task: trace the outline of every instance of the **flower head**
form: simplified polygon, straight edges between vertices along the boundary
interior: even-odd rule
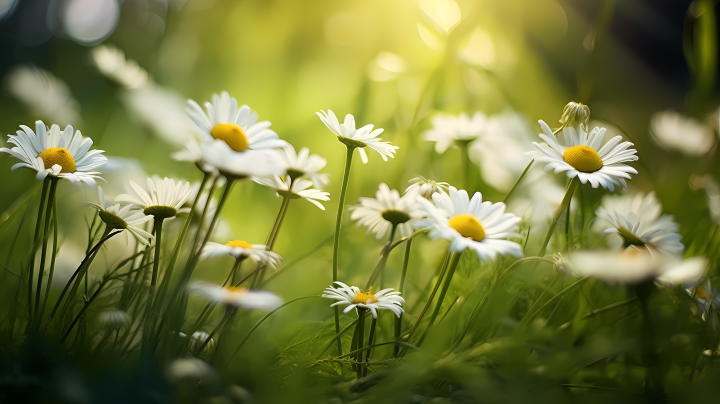
[[[563,127],[574,128],[577,132],[581,129],[587,132],[588,128],[590,113],[589,107],[581,103],[569,102],[564,108],[561,118],[559,121]]]
[[[358,220],[357,225],[364,225],[368,227],[368,233],[375,232],[377,240],[384,237],[395,227],[403,238],[412,234],[412,222],[420,218],[421,214],[418,208],[416,191],[411,191],[401,197],[397,190],[390,190],[386,183],[381,183],[378,190],[375,198],[359,197],[359,204],[351,207],[352,212],[351,217],[352,220]]]
[[[73,132],[73,127],[69,125],[61,132],[59,125],[54,125],[48,130],[43,122],[38,119],[35,131],[26,126],[22,125],[15,135],[8,135],[8,142],[16,145],[12,149],[0,148],[0,152],[8,153],[22,161],[14,165],[11,170],[21,167],[26,167],[37,171],[36,179],[44,179],[47,175],[69,180],[76,183],[83,182],[91,186],[96,186],[95,178],[101,178],[96,170],[105,166],[108,162],[102,150],[89,150],[93,143],[90,138],[83,138],[80,131]]]
[[[479,260],[493,260],[499,255],[511,255],[517,257],[522,257],[522,250],[519,244],[506,239],[521,236],[515,232],[521,219],[511,213],[505,213],[506,205],[501,202],[493,204],[488,201],[483,202],[481,193],[476,192],[470,200],[465,190],[459,190],[451,186],[449,190],[449,195],[442,193],[433,194],[434,203],[421,198],[417,200],[427,217],[419,221],[419,226],[432,229],[429,234],[429,238],[443,238],[450,241],[450,251],[461,252],[468,248],[475,252]]]
[[[464,147],[485,133],[488,123],[487,117],[482,112],[477,112],[470,118],[466,113],[462,113],[457,116],[443,115],[437,116],[432,120],[433,128],[425,132],[423,139],[436,142],[435,149],[437,153],[442,154],[449,148],[453,146]]]
[[[250,290],[242,288],[228,287],[223,287],[216,285],[202,282],[198,282],[190,286],[189,292],[197,292],[206,297],[210,298],[211,300],[227,306],[238,307],[250,309],[271,309],[276,307],[282,303],[282,299],[277,295],[271,292],[256,289]]]
[[[126,88],[138,88],[146,85],[149,81],[148,73],[135,62],[126,58],[124,52],[116,47],[101,45],[92,50],[92,57],[95,64],[103,75]]]
[[[146,216],[141,210],[132,210],[136,207],[132,205],[127,205],[121,208],[120,204],[113,204],[106,200],[104,194],[102,187],[98,186],[99,200],[100,204],[88,203],[88,205],[93,207],[98,210],[100,219],[111,229],[124,232],[126,241],[128,241],[128,233],[132,234],[141,244],[149,245],[154,236],[139,227],[141,225],[152,219],[152,216]]]
[[[418,195],[426,199],[431,200],[434,193],[447,193],[449,184],[445,182],[438,182],[419,176],[408,181],[410,185],[405,191],[405,195],[414,190]]]
[[[388,161],[388,157],[393,158],[397,147],[388,142],[383,142],[381,138],[376,137],[383,132],[383,129],[378,129],[372,130],[374,126],[370,124],[357,129],[355,127],[355,120],[352,114],[346,114],[344,123],[341,125],[332,110],[328,110],[328,112],[322,111],[316,113],[324,124],[337,136],[338,140],[348,146],[357,148],[363,163],[368,163],[367,155],[364,150],[365,147],[369,147],[379,153],[384,161]]]
[[[310,188],[313,184],[311,180],[297,179],[293,181],[289,175],[281,177],[281,176],[274,175],[265,177],[253,177],[252,180],[258,184],[272,188],[276,190],[278,196],[282,195],[283,197],[288,196],[292,199],[297,199],[302,198],[324,211],[325,207],[319,201],[330,201],[329,193],[321,190]],[[288,192],[289,185],[292,181],[292,190]]]
[[[65,82],[48,71],[31,66],[19,66],[10,71],[5,78],[6,87],[10,93],[24,104],[33,115],[53,121],[81,122],[80,105],[73,97],[69,87]]]
[[[179,211],[190,195],[191,190],[189,182],[177,181],[165,177],[164,180],[157,178],[153,179],[147,178],[148,191],[147,192],[133,181],[128,182],[138,196],[126,194],[117,195],[116,201],[126,202],[142,208],[144,214],[153,216],[157,219],[174,217]]]
[[[677,150],[689,156],[700,156],[706,154],[714,144],[715,138],[713,131],[710,127],[695,119],[671,110],[667,110],[656,113],[651,117],[650,124],[650,133],[653,140],[663,148]]]
[[[639,193],[634,195],[608,196],[604,197],[603,206],[596,211],[597,216],[608,222],[613,227],[605,228],[604,233],[616,233],[623,238],[625,246],[634,245],[641,247],[648,246],[666,255],[681,255],[684,247],[680,241],[681,237],[677,232],[678,226],[674,221],[672,216],[661,214],[663,208],[653,192],[652,192],[646,195]]]
[[[336,300],[331,306],[348,305],[344,310],[344,314],[357,307],[371,310],[373,317],[377,319],[377,311],[384,309],[391,310],[398,317],[403,313],[402,304],[405,303],[399,292],[391,288],[384,289],[374,294],[372,292],[372,287],[365,292],[355,286],[350,286],[338,281],[334,281],[335,287],[331,286],[326,288],[322,296],[328,298]]]
[[[283,149],[281,156],[286,164],[286,174],[292,179],[296,179],[303,177],[310,179],[315,187],[320,189],[329,183],[328,174],[317,173],[324,168],[327,162],[326,159],[314,154],[311,155],[308,148],[303,147],[298,154],[292,145],[289,145]]]
[[[272,269],[276,269],[282,262],[282,257],[278,254],[269,250],[268,246],[259,244],[252,245],[242,240],[234,240],[224,244],[209,242],[205,245],[201,254],[201,258],[212,258],[224,255],[229,255],[237,259],[246,258],[250,258],[260,264],[265,264]]]
[[[532,156],[536,161],[547,164],[544,170],[554,169],[555,173],[566,171],[567,177],[571,178],[578,177],[583,184],[590,182],[593,188],[602,187],[613,191],[616,184],[628,189],[624,179],[631,179],[630,174],[637,174],[636,169],[624,163],[637,160],[636,149],[629,149],[633,144],[629,142],[622,142],[622,137],[618,135],[603,145],[602,144],[606,129],[596,127],[588,134],[581,126],[576,129],[566,126],[563,131],[565,145],[561,145],[545,122],[539,121],[545,133],[539,136],[548,143],[544,146],[533,141],[533,145],[538,151],[525,153]]]
[[[220,95],[212,94],[212,102],[205,102],[205,112],[194,100],[188,100],[187,114],[200,130],[201,142],[210,142],[214,140],[220,140],[226,143],[233,151],[240,152],[247,150],[260,150],[287,147],[288,143],[280,138],[273,130],[269,129],[272,124],[268,121],[258,121],[258,114],[245,105],[238,108],[238,103],[236,97],[231,97],[226,91]]]
[[[281,175],[284,171],[284,163],[279,153],[275,150],[247,150],[243,152],[235,152],[226,142],[219,140],[200,144],[201,152],[201,159],[198,165],[203,171],[210,172],[219,171],[224,177],[239,179],[254,176]]]

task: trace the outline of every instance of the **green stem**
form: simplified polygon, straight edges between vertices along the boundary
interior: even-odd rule
[[[281,227],[291,199],[290,196],[290,190],[288,194],[283,196],[283,201],[279,212],[272,230],[269,236],[266,244],[269,250],[273,249],[275,243]],[[265,278],[266,264],[256,271],[250,288],[255,289]],[[289,185],[289,189],[291,190],[294,182],[292,179]]]
[[[163,223],[165,218],[161,217],[155,217],[155,225],[156,229],[153,268],[151,276],[151,283],[148,291],[148,295],[146,303],[146,313],[145,324],[143,327],[143,342],[142,349],[146,355],[150,355],[150,341],[153,331],[153,325],[155,321],[155,317],[152,313],[152,309],[154,300],[161,256],[162,244],[162,237]]]
[[[364,343],[365,334],[364,330],[365,326],[365,311],[368,309],[357,307],[359,321],[357,326],[358,334],[357,352],[362,352]],[[357,371],[357,378],[360,379],[363,374],[363,367],[358,364]],[[361,361],[361,359],[359,360],[356,358],[357,363]]]
[[[348,324],[333,337],[327,344],[318,356],[317,359],[319,360],[322,355],[329,349],[336,340],[339,340],[342,335],[343,334],[355,325],[359,320],[359,318],[354,320]]]
[[[534,161],[535,160],[531,160],[523,171],[518,178],[511,189],[506,195],[502,202],[506,204],[510,197],[518,186],[523,178],[529,170],[532,165]]]
[[[220,175],[215,175],[208,191],[208,195],[199,220],[198,225],[196,232],[195,237],[192,244],[192,251],[197,251],[198,244],[202,233],[202,229],[204,221],[207,215],[212,198],[213,193]],[[195,201],[194,204],[198,203],[201,193],[203,187],[201,186]],[[209,175],[206,172],[205,176]]]
[[[552,288],[560,277],[560,273],[556,273],[555,275],[548,285],[543,291],[540,296],[536,299],[523,317],[520,322],[521,325],[526,323],[526,319],[534,314],[538,307],[543,301],[546,295]]]
[[[552,235],[559,220],[561,216],[565,209],[569,207],[572,195],[579,183],[578,176],[572,178],[568,187],[566,193],[557,209],[555,211],[549,228],[542,245],[537,255],[541,257],[545,255],[546,251]]]
[[[554,296],[534,312],[530,315],[526,315],[521,322],[519,326],[522,326],[529,323],[534,317],[563,296],[568,292],[579,285],[586,280],[589,276],[585,276],[567,287]]]
[[[374,317],[372,319],[370,331],[368,339],[367,347],[372,347],[376,331],[377,319],[378,318]],[[364,377],[367,373],[368,365],[370,358],[372,350],[368,348],[365,360],[365,366],[362,372]]]
[[[215,328],[211,332],[200,347],[196,351],[194,354],[196,357],[199,356],[212,338],[225,323],[231,318],[235,311],[229,308],[227,308],[225,314],[221,320]],[[192,338],[192,334],[187,337]]]
[[[321,248],[327,243],[333,239],[332,235],[327,238],[317,245],[312,249],[288,264],[283,266],[272,274],[262,282],[260,283],[259,288],[263,287],[266,284],[277,277],[281,274],[286,272],[295,265],[301,261],[311,256]]]
[[[238,346],[232,353],[228,358],[226,363],[229,363],[242,347],[256,329],[268,318],[273,314],[284,307],[294,302],[305,299],[311,298],[322,297],[320,296],[305,296],[303,297],[296,298],[282,304],[271,311],[261,318],[248,332]]]
[[[49,296],[54,274],[56,259],[58,252],[58,235],[57,212],[57,204],[55,199],[53,199],[53,209],[52,213],[53,217],[53,237],[52,252],[50,268],[47,284],[42,306],[38,318],[38,324],[42,321],[49,297]]]
[[[353,155],[355,147],[347,146],[346,153],[346,160],[345,167],[338,208],[336,220],[335,233],[333,249],[333,282],[338,281],[339,252],[340,232],[345,201]],[[334,309],[335,329],[337,334],[340,330],[339,307],[335,305]],[[342,355],[342,345],[340,339],[337,341],[338,355]]]
[[[570,253],[572,247],[571,243],[572,239],[571,216],[571,209],[569,208],[567,209],[566,210],[566,226],[565,230],[566,230],[565,234],[566,238],[566,252]]]
[[[482,310],[490,295],[494,292],[505,277],[516,267],[524,262],[537,261],[547,262],[551,264],[555,263],[550,259],[539,257],[525,257],[516,261],[506,268],[501,274],[493,283],[487,294],[477,303],[472,312],[467,323],[459,337],[450,349],[451,352],[458,347],[471,328],[475,319]]]
[[[41,197],[38,209],[38,212],[33,239],[34,240],[33,251],[31,251],[31,257],[28,266],[28,279],[27,283],[28,313],[29,320],[32,321],[33,315],[33,310],[32,287],[34,275],[35,252],[38,245],[38,241],[40,237],[40,231],[43,220],[43,208],[45,208],[48,191],[48,186],[51,181],[50,177],[46,177],[43,182],[43,185],[41,193]]]
[[[89,306],[95,299],[100,293],[103,289],[105,285],[105,282],[102,282],[97,290],[89,300],[85,303],[83,307],[77,315],[60,341],[62,345],[70,334],[75,325],[83,315]]]
[[[47,249],[49,234],[49,227],[51,222],[50,217],[54,204],[58,181],[58,179],[51,179],[51,183],[45,215],[43,235],[42,234],[43,240],[41,255],[40,266],[38,270],[38,277],[35,298],[35,319],[39,313],[43,280],[47,254]]]
[[[453,276],[463,252],[458,252],[456,251],[451,258],[448,268],[444,283],[432,314],[428,324],[422,334],[417,344],[414,344],[419,347],[422,343],[430,330],[433,326],[442,306],[446,294],[452,281]]]
[[[592,311],[584,315],[580,320],[584,320],[599,314],[627,304],[636,301],[637,297],[629,299],[620,302],[614,303]],[[572,324],[572,320],[561,325],[557,330],[564,330]]]
[[[382,258],[384,262],[380,270],[380,290],[384,289],[385,268],[386,266],[387,260],[389,256],[389,252],[388,254],[383,254]],[[387,246],[391,245],[395,235],[397,229],[397,225],[393,224],[392,226],[390,235]]]

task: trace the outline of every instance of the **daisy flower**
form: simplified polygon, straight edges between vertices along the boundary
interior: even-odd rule
[[[679,226],[674,221],[671,215],[662,215],[662,206],[653,192],[646,195],[639,193],[634,195],[608,196],[604,198],[603,206],[597,209],[596,214],[612,226],[604,230],[605,233],[616,233],[623,238],[625,246],[634,245],[642,247],[649,246],[663,254],[678,256],[682,254],[684,247],[680,241],[681,237],[677,232]]]
[[[31,66],[21,66],[13,69],[4,79],[7,89],[12,95],[23,103],[33,115],[52,121],[81,122],[80,107],[78,102],[73,96],[68,85],[63,81],[48,71]]]
[[[26,167],[37,171],[36,179],[43,179],[48,175],[59,178],[67,179],[75,183],[83,182],[91,186],[96,186],[95,178],[99,178],[100,172],[93,171],[105,166],[108,162],[102,150],[89,150],[93,143],[90,138],[83,138],[80,131],[73,132],[73,127],[69,125],[61,132],[59,125],[54,125],[48,130],[43,122],[38,119],[35,132],[27,126],[21,125],[22,130],[18,130],[15,135],[8,135],[8,142],[16,145],[12,149],[0,148],[0,152],[8,153],[22,161],[12,166],[11,171],[21,167]]]
[[[309,149],[306,147],[302,148],[298,154],[293,146],[289,145],[282,150],[284,151],[280,154],[286,164],[286,173],[290,178],[295,179],[302,177],[306,177],[312,181],[315,188],[322,188],[329,183],[328,174],[318,173],[318,171],[324,168],[327,162],[326,159],[314,154],[310,155]]]
[[[222,287],[217,285],[201,282],[194,284],[189,288],[190,292],[196,292],[214,301],[222,304],[228,306],[252,309],[271,309],[276,307],[282,303],[282,299],[277,295],[271,292],[262,290],[251,290],[229,286],[230,287]]]
[[[126,88],[138,88],[146,85],[149,81],[148,73],[135,62],[126,58],[123,51],[115,47],[102,45],[94,48],[91,53],[95,64],[103,75]]]
[[[326,201],[330,200],[329,193],[321,190],[310,188],[314,183],[308,180],[300,179],[294,181],[292,185],[292,190],[290,193],[290,199],[297,199],[302,198],[324,211],[325,207],[318,201]],[[257,183],[277,190],[277,195],[287,196],[289,184],[292,181],[290,175],[282,177],[275,175],[264,177],[253,177],[252,180]]]
[[[691,297],[695,296],[695,301],[701,312],[701,318],[710,324],[713,330],[717,328],[717,311],[720,310],[720,290],[712,286],[708,279],[707,285],[698,286],[694,289],[686,289],[686,291]]]
[[[400,295],[401,293],[392,288],[383,289],[373,295],[371,287],[366,292],[355,286],[350,286],[338,281],[333,282],[337,287],[330,286],[324,290],[322,297],[338,300],[330,306],[348,305],[343,312],[346,313],[354,308],[358,307],[371,310],[373,317],[377,319],[377,311],[385,309],[391,310],[398,318],[404,311],[401,305],[406,302]]]
[[[155,238],[152,235],[141,228],[139,226],[154,218],[151,216],[146,216],[141,210],[132,210],[134,205],[127,205],[121,208],[120,204],[113,204],[106,200],[102,187],[98,186],[98,193],[100,204],[90,203],[87,204],[98,210],[99,216],[104,223],[112,229],[118,230],[125,233],[126,243],[128,240],[128,232],[132,234],[138,241],[145,245],[149,245],[150,241]]]
[[[376,198],[360,197],[359,204],[349,208],[353,211],[350,220],[358,220],[357,225],[364,225],[368,227],[367,233],[374,232],[377,239],[384,238],[395,226],[403,238],[409,236],[413,233],[412,221],[422,218],[417,202],[417,192],[413,190],[401,197],[397,190],[390,190],[386,183],[381,183],[376,194]]]
[[[224,244],[209,242],[205,245],[201,254],[201,258],[212,258],[224,255],[229,255],[237,259],[250,258],[260,264],[267,264],[270,268],[275,269],[282,263],[282,259],[280,255],[270,250],[266,245],[258,244],[253,245],[241,240],[235,240]]]
[[[326,114],[324,110],[316,113],[324,124],[337,136],[338,140],[347,146],[357,148],[363,163],[367,163],[368,159],[364,148],[369,147],[379,153],[384,161],[388,161],[388,157],[394,158],[395,150],[399,148],[388,142],[383,142],[381,138],[376,138],[384,131],[381,128],[373,130],[373,125],[369,124],[357,129],[355,127],[355,120],[352,114],[346,114],[344,123],[341,125],[332,110],[328,110]]]
[[[419,176],[408,181],[411,185],[405,190],[405,194],[408,194],[410,192],[416,192],[420,196],[426,199],[431,200],[434,193],[446,193],[448,190],[449,184],[445,182],[438,182],[428,179],[427,179],[422,176]]]
[[[638,160],[635,149],[629,149],[633,144],[629,142],[622,142],[622,137],[618,135],[603,145],[602,144],[606,129],[596,127],[588,134],[581,126],[576,129],[569,127],[563,128],[564,141],[565,145],[560,144],[546,123],[541,120],[539,122],[545,134],[540,134],[541,138],[546,141],[548,145],[542,145],[533,141],[533,145],[538,151],[525,153],[532,156],[537,162],[548,163],[545,167],[546,171],[554,169],[555,173],[566,172],[567,177],[571,178],[578,177],[582,184],[590,182],[593,188],[597,188],[599,184],[604,188],[613,191],[616,184],[628,189],[624,179],[631,179],[630,174],[637,174],[636,169],[624,163]]]
[[[651,117],[650,124],[650,133],[652,138],[657,144],[666,149],[673,149],[681,152],[689,156],[700,156],[706,154],[712,147],[715,142],[715,135],[710,127],[699,121],[693,118],[671,110],[668,110],[656,113]]]
[[[522,250],[519,244],[506,239],[521,236],[515,232],[521,219],[511,213],[504,213],[506,208],[505,204],[501,202],[492,204],[488,201],[483,202],[481,193],[476,192],[470,200],[465,190],[459,190],[451,186],[449,190],[449,195],[442,193],[433,194],[433,203],[423,198],[417,199],[422,211],[426,214],[426,218],[419,221],[421,227],[434,229],[429,232],[429,238],[443,238],[450,241],[450,251],[461,252],[467,249],[473,250],[480,261],[493,260],[499,255],[511,255],[517,257],[522,257]]]
[[[447,115],[443,115],[437,116],[432,120],[433,128],[425,132],[424,137],[425,140],[435,142],[435,149],[437,153],[442,154],[452,146],[456,146],[463,147],[484,134],[487,128],[488,121],[486,116],[481,112],[476,112],[471,118],[465,113],[461,113],[457,116]]]
[[[243,152],[236,152],[224,141],[216,140],[211,142],[201,144],[201,162],[197,165],[204,171],[209,172],[218,171],[227,178],[238,179],[255,176],[281,175],[285,172],[284,163],[278,151],[274,150],[258,150],[260,151],[247,150]]]
[[[258,114],[245,105],[238,108],[238,103],[236,97],[231,97],[226,91],[220,95],[212,94],[212,102],[205,102],[206,113],[198,103],[192,100],[188,100],[187,114],[200,130],[200,134],[203,142],[209,142],[215,139],[222,140],[233,150],[237,152],[242,152],[248,149],[253,150],[280,148],[288,146],[287,142],[281,139],[273,130],[269,129],[272,124],[268,121],[258,122]]]
[[[164,180],[157,178],[153,179],[147,178],[148,192],[147,192],[133,181],[128,182],[138,196],[123,194],[117,196],[116,201],[128,203],[142,208],[144,214],[153,216],[161,219],[173,217],[177,214],[190,195],[191,191],[189,182],[177,181],[165,177]]]

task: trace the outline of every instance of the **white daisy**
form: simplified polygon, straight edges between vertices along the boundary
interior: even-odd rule
[[[118,48],[102,45],[92,49],[92,57],[95,64],[103,75],[126,88],[136,88],[144,86],[149,82],[148,73],[135,62],[126,58],[124,52]]]
[[[656,113],[651,117],[650,124],[650,133],[653,140],[663,148],[677,150],[689,156],[698,156],[706,154],[715,142],[715,136],[712,129],[708,126],[693,118],[671,110],[668,110]]]
[[[282,259],[280,255],[268,249],[267,245],[257,244],[253,245],[241,240],[235,240],[224,244],[209,242],[205,245],[201,254],[201,258],[212,258],[224,255],[230,255],[236,259],[243,258],[250,258],[260,264],[267,264],[267,266],[274,270],[282,263]]]
[[[112,229],[118,230],[125,233],[126,243],[128,240],[128,232],[132,234],[138,241],[145,245],[149,245],[150,241],[155,238],[139,226],[154,218],[151,216],[146,216],[141,210],[131,210],[136,207],[132,205],[127,205],[121,208],[120,204],[113,204],[106,200],[102,187],[98,186],[98,193],[100,204],[88,203],[88,205],[93,207],[98,210],[99,216],[104,223]]]
[[[616,233],[623,238],[625,246],[634,245],[642,247],[647,245],[660,252],[667,255],[681,255],[684,247],[680,241],[681,237],[677,232],[679,226],[674,221],[671,215],[662,215],[662,206],[652,191],[646,195],[638,193],[633,196],[627,194],[620,196],[606,196],[603,201],[603,206],[596,210],[597,216],[608,222],[612,227],[604,229],[604,233]]]
[[[420,196],[426,199],[431,200],[434,193],[446,193],[448,190],[449,184],[445,182],[438,182],[419,176],[408,181],[411,185],[405,190],[405,194],[408,194],[410,192],[416,192]]]
[[[0,152],[6,152],[22,161],[14,165],[11,170],[21,167],[30,168],[38,172],[35,178],[43,179],[48,175],[55,177],[67,179],[75,183],[84,182],[89,185],[96,186],[95,178],[101,178],[96,170],[103,167],[107,164],[107,158],[102,155],[103,150],[89,150],[93,143],[90,138],[83,138],[80,131],[73,132],[73,127],[69,125],[61,132],[59,125],[54,125],[48,130],[43,122],[38,119],[35,132],[27,126],[21,125],[22,130],[18,130],[15,135],[8,135],[8,142],[16,145],[12,149],[0,148]]]
[[[283,149],[281,156],[287,165],[286,170],[287,175],[294,179],[302,177],[306,177],[313,181],[313,185],[317,188],[321,189],[329,183],[328,174],[318,173],[318,171],[323,169],[327,163],[326,159],[314,154],[310,155],[308,147],[302,148],[298,154],[292,144]]]
[[[202,156],[201,162],[197,165],[207,172],[219,171],[223,176],[237,179],[255,176],[282,175],[285,171],[284,164],[279,152],[275,150],[247,150],[243,152],[235,152],[226,142],[219,140],[200,144]]]
[[[248,149],[253,150],[269,149],[287,147],[289,144],[278,136],[273,130],[269,129],[272,124],[268,121],[258,122],[258,114],[250,109],[246,104],[239,108],[236,97],[230,97],[226,91],[220,95],[213,94],[211,103],[206,101],[205,106],[207,113],[193,100],[188,100],[189,107],[185,109],[187,114],[200,130],[201,142],[209,142],[215,139],[225,141],[235,152],[241,152]]]
[[[334,281],[335,287],[331,286],[325,289],[322,297],[338,300],[330,306],[348,305],[343,312],[346,313],[354,308],[358,307],[371,310],[373,317],[377,319],[377,311],[384,309],[391,310],[398,318],[404,311],[401,305],[406,302],[400,295],[401,293],[392,288],[384,289],[377,293],[373,294],[370,287],[366,292],[355,286],[350,286],[338,281]]]
[[[329,193],[321,190],[310,188],[313,184],[310,180],[296,179],[293,183],[289,198],[294,199],[304,198],[307,201],[313,204],[324,211],[325,207],[318,201],[326,201],[330,200]],[[288,188],[292,178],[289,175],[284,177],[285,178],[276,175],[264,177],[253,177],[252,180],[257,183],[277,190],[277,195],[287,196],[288,192]]]
[[[316,113],[324,124],[337,136],[338,140],[348,146],[357,148],[363,163],[367,163],[368,159],[364,148],[369,147],[376,151],[380,154],[384,161],[388,161],[388,157],[394,158],[395,150],[399,148],[393,145],[389,142],[383,142],[381,138],[376,138],[384,131],[381,128],[373,130],[374,125],[370,124],[364,126],[358,129],[355,128],[355,120],[352,114],[346,114],[344,123],[341,125],[332,110],[328,110],[328,112],[322,111]]]
[[[12,95],[26,105],[30,112],[39,117],[52,121],[81,122],[80,109],[79,103],[73,97],[69,87],[66,83],[48,71],[31,66],[21,66],[13,69],[5,78],[5,85]]]
[[[277,295],[271,292],[262,290],[250,290],[242,288],[228,287],[223,287],[216,285],[202,282],[198,282],[189,287],[189,292],[197,292],[211,300],[227,306],[238,307],[250,309],[271,309],[276,307],[282,303],[282,299]]]
[[[147,192],[133,181],[128,182],[138,196],[126,194],[117,195],[116,201],[128,203],[142,208],[145,215],[151,215],[157,218],[169,218],[175,216],[183,205],[190,195],[191,191],[189,182],[177,181],[165,177],[164,180],[157,178],[152,179],[148,177],[147,182],[149,192]]]
[[[349,207],[352,211],[351,220],[358,220],[357,226],[364,225],[368,227],[367,233],[374,232],[377,239],[385,237],[391,230],[394,225],[402,238],[412,235],[414,222],[422,217],[416,199],[418,198],[417,190],[412,190],[401,197],[397,190],[390,190],[386,183],[381,183],[376,194],[376,198],[360,197],[359,204]]]
[[[450,241],[450,251],[461,252],[467,249],[473,250],[481,261],[488,260],[493,260],[499,255],[511,255],[517,257],[522,257],[522,250],[519,244],[506,239],[522,236],[514,232],[519,228],[518,224],[521,219],[511,213],[504,213],[506,208],[505,204],[501,202],[492,204],[488,201],[483,202],[481,193],[476,192],[470,200],[465,190],[459,190],[451,186],[449,190],[449,195],[442,193],[434,193],[433,198],[434,203],[422,198],[417,198],[421,208],[427,217],[419,221],[419,226],[432,229],[429,234],[430,238],[443,238]]]
[[[621,185],[627,189],[624,179],[631,179],[630,174],[637,174],[636,169],[624,163],[637,160],[636,149],[629,149],[633,144],[629,142],[622,142],[622,136],[616,136],[602,146],[602,142],[607,129],[596,127],[588,134],[580,125],[577,130],[566,126],[563,131],[565,145],[561,145],[545,122],[539,121],[545,134],[540,134],[541,138],[546,141],[548,145],[543,145],[533,142],[533,146],[539,151],[525,153],[532,156],[537,162],[548,163],[545,167],[546,171],[553,169],[557,173],[565,171],[569,178],[578,177],[583,184],[590,182],[593,188],[602,187],[613,191],[615,185]]]
[[[424,137],[425,140],[435,142],[435,149],[437,153],[442,154],[449,148],[453,146],[457,146],[461,147],[465,146],[485,133],[488,123],[487,117],[481,112],[476,112],[471,118],[465,113],[461,113],[457,116],[447,115],[440,115],[433,118],[433,128],[425,132]]]

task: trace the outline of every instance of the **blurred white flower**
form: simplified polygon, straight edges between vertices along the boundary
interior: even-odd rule
[[[435,142],[435,149],[437,153],[442,154],[449,148],[453,146],[463,147],[485,134],[488,126],[488,118],[481,112],[476,112],[471,118],[464,112],[457,116],[444,114],[434,117],[432,121],[434,127],[425,132],[423,136],[424,140]]]
[[[681,256],[684,246],[680,241],[681,237],[677,232],[678,226],[670,215],[662,215],[662,206],[653,192],[646,195],[639,193],[632,195],[628,194],[620,195],[608,195],[603,198],[603,204],[596,212],[597,216],[606,222],[596,222],[595,228],[608,224],[613,227],[604,229],[604,233],[615,233],[623,238],[625,246],[634,245],[641,247],[648,245],[662,254]]]
[[[190,352],[197,353],[197,350],[203,345],[210,335],[206,332],[202,331],[194,332],[190,338],[189,346],[188,347]],[[211,337],[210,339],[203,349],[203,353],[212,353],[215,347],[215,342]]]
[[[217,285],[201,282],[196,282],[189,287],[188,291],[199,293],[215,302],[228,306],[252,309],[271,309],[276,307],[282,303],[282,299],[277,295],[271,292],[262,290],[255,289],[251,290],[242,288],[230,287],[222,287]]]
[[[206,362],[201,359],[194,357],[187,357],[176,359],[168,365],[165,371],[165,376],[169,381],[174,383],[189,382],[206,381],[217,377],[215,370]]]
[[[124,311],[119,309],[113,309],[111,310],[105,310],[101,311],[98,317],[102,327],[111,330],[118,330],[127,327],[130,323],[130,318],[128,314]]]
[[[406,69],[405,62],[402,57],[390,52],[383,51],[379,53],[375,59],[372,60],[368,66],[367,72],[368,76],[371,80],[382,82],[396,79]]]
[[[353,115],[349,114],[346,115],[344,123],[340,124],[336,116],[331,109],[328,112],[322,111],[316,113],[329,130],[334,133],[341,142],[349,146],[357,148],[359,154],[363,163],[367,163],[368,159],[364,148],[369,147],[379,153],[384,161],[388,161],[388,157],[393,158],[399,146],[394,146],[389,142],[383,142],[382,139],[377,137],[385,130],[381,128],[373,130],[374,125],[370,124],[364,126],[358,129],[355,128],[355,120]]]
[[[183,145],[193,137],[191,133],[193,124],[184,112],[184,99],[180,94],[173,90],[152,83],[145,86],[124,90],[121,94],[121,98],[128,111],[139,121],[151,129],[153,133],[159,136],[165,141],[172,145],[178,146]]]
[[[383,238],[390,233],[394,226],[402,237],[409,237],[413,231],[413,223],[422,217],[416,200],[418,196],[417,191],[411,190],[401,197],[397,190],[390,190],[386,183],[381,183],[376,194],[376,198],[360,197],[359,204],[349,207],[352,211],[351,220],[358,220],[357,226],[365,225],[368,229],[366,233],[375,232],[377,239]]]
[[[445,182],[438,182],[427,179],[421,176],[418,176],[408,181],[411,185],[405,190],[405,194],[412,192],[418,193],[417,195],[429,200],[432,200],[432,195],[435,193],[447,193],[449,188],[449,184]]]
[[[672,110],[665,110],[654,114],[651,118],[650,125],[650,134],[654,141],[661,146],[667,149],[673,149],[690,156],[698,156],[707,153],[713,145],[715,141],[715,136],[712,129],[694,118],[686,116]]]
[[[302,198],[324,211],[325,207],[319,201],[330,201],[329,193],[321,190],[310,188],[313,184],[310,180],[298,179],[293,182],[292,189],[289,195],[291,199],[297,199]],[[291,179],[289,175],[283,177],[275,175],[264,177],[253,177],[252,180],[258,184],[272,188],[277,191],[277,196],[281,195],[284,197],[288,195],[288,190]]]
[[[140,67],[135,61],[127,59],[123,51],[113,46],[101,45],[92,49],[92,58],[95,64],[103,75],[126,88],[137,88],[142,87],[150,82],[147,71]]]
[[[67,84],[47,71],[33,67],[22,66],[14,68],[5,78],[5,86],[14,97],[18,99],[34,114],[43,119],[63,123],[81,124],[80,109],[78,102],[74,99]]]
[[[230,255],[236,259],[245,258],[251,258],[259,264],[267,264],[268,267],[274,270],[282,263],[282,257],[278,254],[272,251],[265,245],[256,244],[252,245],[242,240],[234,240],[224,244],[209,242],[206,244],[201,253],[201,258],[212,258],[224,255]]]
[[[311,155],[307,147],[302,148],[298,154],[295,149],[291,144],[282,149],[281,156],[286,164],[286,174],[294,179],[305,177],[311,180],[316,188],[321,189],[329,183],[328,174],[317,173],[325,167],[327,160],[315,154]]]

